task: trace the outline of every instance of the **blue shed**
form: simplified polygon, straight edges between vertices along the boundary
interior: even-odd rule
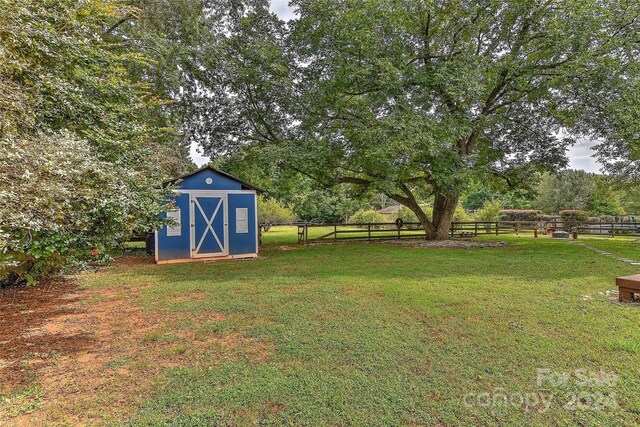
[[[178,262],[186,262],[213,259],[228,259],[257,257],[258,249],[257,195],[261,190],[220,170],[206,166],[194,172],[166,182],[166,186],[173,185],[173,207],[164,215],[173,219],[174,223],[165,226],[155,232],[155,259],[158,264]]]

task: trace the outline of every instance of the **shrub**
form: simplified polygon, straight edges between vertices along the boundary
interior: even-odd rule
[[[468,222],[472,220],[472,219],[467,213],[461,205],[458,205],[455,210],[454,213],[453,218],[453,222]]]
[[[295,217],[292,211],[288,208],[280,203],[275,199],[267,199],[261,196],[258,200],[258,221],[261,231],[267,232],[274,224],[282,224],[294,222]]]
[[[401,219],[404,223],[415,223],[419,222],[419,221],[416,215],[412,210],[405,206],[402,206],[397,213],[397,218]]]
[[[385,217],[381,214],[374,210],[360,210],[353,214],[351,218],[351,223],[357,224],[374,223],[382,223],[386,222]]]
[[[563,210],[559,212],[561,220],[563,223],[563,227],[565,231],[570,231],[575,227],[577,227],[584,223],[588,221],[588,213],[584,211],[578,210]]]
[[[474,219],[480,222],[493,222],[498,220],[500,211],[502,210],[502,204],[500,201],[488,200],[483,204],[483,207],[473,214]]]
[[[540,210],[524,210],[508,209],[506,210],[502,210],[498,212],[499,220],[504,221],[540,221],[542,213]]]
[[[418,229],[422,228],[420,221],[417,216],[412,210],[405,206],[403,206],[398,212],[397,217],[403,220],[404,224],[412,223],[415,225],[406,225],[403,227],[410,229]],[[433,208],[426,204],[420,204],[420,206],[427,216],[428,218],[432,218],[432,212]]]
[[[154,180],[141,171],[133,171],[125,165],[103,161],[95,150],[84,140],[65,132],[57,133],[42,133],[23,138],[7,138],[0,140],[0,151],[7,154],[0,157],[0,267],[0,286],[34,282],[41,277],[84,266],[87,262],[99,262],[108,260],[111,252],[120,246],[121,242],[134,232],[151,229],[162,224],[159,214],[164,208],[163,191],[155,186]]]
[[[403,223],[406,224],[414,223],[414,225],[406,225],[405,228],[414,229],[418,229],[422,227],[419,220],[417,216],[410,208],[404,206],[398,211],[397,216],[398,218],[402,219]],[[432,208],[427,205],[421,205],[421,207],[425,212],[428,217],[432,217]]]

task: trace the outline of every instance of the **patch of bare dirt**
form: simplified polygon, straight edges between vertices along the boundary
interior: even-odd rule
[[[212,335],[204,339],[194,339],[193,344],[200,346],[204,346],[208,348],[218,348],[223,352],[227,354],[231,353],[238,357],[244,358],[254,363],[263,363],[268,360],[273,350],[272,345],[265,341],[252,338],[236,333],[232,333],[222,336]]]
[[[298,245],[299,246],[286,245],[282,245],[277,247],[278,250],[283,251],[297,250],[302,248],[304,246]]]
[[[223,321],[227,319],[227,317],[225,314],[217,312],[209,311],[199,316],[199,319],[201,323],[216,321]]]
[[[59,329],[51,327],[48,323],[51,318],[74,315],[77,311],[69,306],[82,297],[82,291],[71,281],[59,278],[41,283],[37,286],[23,286],[0,289],[0,379],[0,394],[8,393],[17,386],[28,382],[32,370],[27,361],[32,358],[42,360],[48,359],[57,352],[76,352],[90,344],[91,338],[85,334],[77,334],[73,335],[61,333]]]
[[[182,302],[192,300],[203,300],[206,298],[207,294],[205,292],[198,290],[197,290],[183,294],[175,296],[173,299],[174,302]]]
[[[115,258],[114,261],[108,266],[115,268],[136,266],[143,265],[152,265],[156,263],[152,255],[125,255]]]
[[[15,416],[4,415],[0,406],[0,423],[15,426],[59,424],[70,425],[120,422],[146,399],[159,374],[170,367],[198,365],[206,360],[245,358],[254,363],[261,363],[267,360],[272,352],[272,345],[232,331],[222,334],[211,332],[197,332],[199,325],[226,320],[226,314],[210,311],[195,314],[162,309],[144,310],[135,302],[143,289],[154,285],[150,283],[119,283],[96,289],[81,289],[70,280],[61,280],[33,287],[0,290],[0,393],[8,393],[20,386],[40,386],[40,407]],[[176,300],[207,298],[206,292],[197,290],[180,296]],[[137,260],[121,260],[120,267],[139,265],[139,256]]]

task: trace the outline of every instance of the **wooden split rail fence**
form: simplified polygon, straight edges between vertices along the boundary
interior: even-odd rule
[[[486,234],[493,235],[508,234],[531,233],[536,237],[540,234],[545,234],[549,231],[560,230],[582,234],[609,236],[625,235],[630,236],[640,236],[640,224],[607,222],[565,223],[561,221],[509,221],[479,222],[474,221],[470,222],[453,222],[450,229],[450,236],[465,238]],[[404,223],[400,227],[395,223],[317,224],[305,223],[298,225],[298,243],[326,242],[342,240],[364,240],[416,238],[425,238],[424,230],[420,223]]]

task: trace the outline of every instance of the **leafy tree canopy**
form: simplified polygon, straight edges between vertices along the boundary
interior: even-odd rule
[[[265,191],[265,196],[275,199],[291,208],[298,220],[316,223],[332,223],[345,221],[358,210],[369,206],[369,200],[372,196],[370,191],[361,187],[351,186],[332,187],[324,185],[319,185],[317,181],[288,168],[282,168],[280,163],[254,147],[244,147],[241,151],[224,158],[219,158],[214,162],[215,166],[234,175],[242,177]]]
[[[638,61],[639,3],[620,0],[589,2],[570,0],[552,1],[441,1],[392,2],[384,0],[295,0],[290,3],[300,17],[286,23],[258,6],[230,25],[202,52],[198,86],[203,89],[191,94],[198,112],[191,124],[193,134],[209,156],[226,156],[251,145],[260,149],[281,167],[296,170],[326,185],[352,183],[384,193],[413,210],[424,225],[428,238],[445,238],[461,193],[470,181],[486,176],[497,176],[514,188],[538,176],[533,172],[559,169],[567,165],[566,148],[581,136],[601,139],[600,152],[626,156],[639,135]],[[434,214],[430,219],[417,203],[434,194]]]
[[[477,183],[470,186],[467,192],[462,197],[462,206],[467,210],[472,211],[480,209],[488,202],[498,202],[503,208],[512,209],[529,209],[531,206],[531,200],[536,196],[536,187],[529,188],[529,186],[523,187],[509,188],[503,185],[488,185],[484,183]],[[503,184],[500,180],[492,182]]]
[[[0,285],[36,279],[39,275],[93,259],[106,259],[112,249],[133,232],[143,232],[153,228],[163,207],[163,195],[158,185],[163,178],[184,172],[190,165],[177,123],[169,86],[176,87],[176,65],[169,66],[170,46],[176,46],[175,40],[165,36],[171,31],[153,32],[149,23],[154,21],[163,7],[178,11],[177,4],[196,3],[114,0],[0,0],[0,181]]]
[[[621,215],[625,213],[621,200],[621,192],[615,188],[613,181],[609,177],[593,174],[580,170],[566,170],[556,174],[549,174],[544,176],[538,188],[538,195],[534,202],[534,206],[549,214],[555,214],[564,210],[579,210],[586,211],[595,216],[604,215]]]

